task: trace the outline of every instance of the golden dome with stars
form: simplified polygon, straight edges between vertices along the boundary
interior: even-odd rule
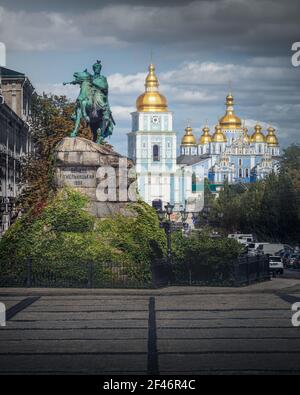
[[[231,93],[229,93],[226,98],[226,111],[225,115],[221,118],[219,119],[219,123],[222,129],[236,129],[241,128],[242,123],[240,118],[234,114],[234,109],[233,105],[234,103],[234,99]]]
[[[167,103],[167,99],[158,91],[159,82],[157,77],[155,73],[155,67],[152,63],[149,66],[149,71],[145,81],[145,92],[139,96],[136,102],[136,107],[139,112],[163,112],[168,111]]]
[[[225,143],[227,142],[227,139],[225,135],[222,131],[222,129],[220,125],[216,125],[214,134],[213,134],[212,138],[212,142],[216,142]]]
[[[265,139],[267,144],[270,146],[277,146],[279,145],[277,136],[275,134],[275,130],[274,128],[270,126],[267,130],[268,132]]]
[[[258,124],[256,124],[254,128],[255,131],[254,132],[251,137],[251,142],[254,143],[264,143],[265,141],[265,137],[262,132],[261,133],[262,127]]]
[[[209,133],[210,130],[209,130],[208,126],[205,126],[203,129],[203,133],[200,137],[199,142],[200,145],[208,144],[209,143],[212,141],[212,138],[210,134]]]
[[[192,132],[192,128],[189,126],[188,125],[185,129],[185,133],[181,141],[181,145],[188,146],[196,145],[196,140]]]

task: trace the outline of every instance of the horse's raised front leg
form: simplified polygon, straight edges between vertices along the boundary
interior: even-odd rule
[[[80,124],[80,122],[82,115],[81,108],[79,107],[77,107],[76,114],[76,119],[74,128],[70,136],[71,137],[76,137],[77,135]]]

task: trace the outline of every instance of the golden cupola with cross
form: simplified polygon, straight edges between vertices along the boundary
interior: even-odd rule
[[[254,132],[251,137],[251,142],[254,143],[265,143],[265,137],[263,133],[262,134],[262,129],[261,125],[257,124],[254,127]]]
[[[270,126],[267,130],[268,133],[267,134],[265,140],[268,145],[269,146],[273,146],[277,147],[279,145],[277,136],[275,134],[275,130],[274,128]]]
[[[234,113],[234,99],[231,93],[229,93],[226,98],[226,112],[224,116],[219,119],[219,124],[221,128],[227,130],[240,129],[242,125],[241,119]]]
[[[145,81],[145,92],[138,97],[136,101],[136,105],[137,111],[142,112],[164,112],[168,111],[167,100],[164,95],[160,93],[158,88],[159,86],[159,82],[157,77],[155,73],[155,66],[151,63],[148,69],[148,74]]]
[[[217,124],[215,128],[215,131],[212,137],[212,142],[219,143],[226,143],[227,141],[227,139],[225,135],[222,130],[221,125]]]
[[[207,125],[202,129],[203,133],[200,137],[199,141],[199,145],[203,145],[208,144],[212,141],[212,138],[210,134],[209,133],[210,130]]]
[[[183,137],[182,136],[181,145],[184,146],[195,146],[196,144],[196,140],[194,134],[193,136],[193,131],[190,125],[185,128],[185,133]]]

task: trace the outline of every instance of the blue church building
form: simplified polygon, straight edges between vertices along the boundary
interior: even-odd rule
[[[181,141],[180,151],[180,155],[177,159],[177,163],[183,165],[191,166],[196,177],[201,168],[205,176],[211,184],[222,184],[227,180],[229,184],[240,183],[249,183],[262,179],[271,172],[276,170],[280,153],[278,139],[275,133],[275,129],[271,126],[263,133],[261,125],[256,124],[252,133],[250,135],[247,128],[243,126],[241,120],[234,112],[234,100],[231,93],[226,98],[226,112],[224,116],[219,119],[219,123],[215,127],[214,133],[210,133],[208,126],[203,127],[203,132],[198,141],[196,139],[190,126],[186,127],[184,136]]]
[[[177,211],[182,205],[191,202],[188,211],[198,211],[203,207],[204,193],[204,180],[208,179],[211,186],[217,193],[227,179],[228,184],[254,182],[263,178],[277,167],[280,151],[274,128],[270,127],[264,133],[260,124],[256,124],[251,135],[240,119],[234,112],[234,100],[231,93],[226,98],[226,111],[224,116],[220,118],[212,133],[206,125],[202,134],[197,140],[190,125],[186,127],[184,135],[181,140],[179,157],[177,149],[177,134],[173,127],[173,113],[168,107],[167,98],[159,91],[159,83],[154,64],[150,64],[146,78],[144,91],[138,97],[136,101],[136,110],[131,113],[132,119],[131,129],[128,133],[128,156],[135,165],[138,191],[142,199],[150,205],[157,201],[161,201],[164,206],[168,202],[172,203]]]

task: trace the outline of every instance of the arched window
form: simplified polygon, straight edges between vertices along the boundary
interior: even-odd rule
[[[160,150],[158,145],[153,145],[153,161],[160,161]]]

